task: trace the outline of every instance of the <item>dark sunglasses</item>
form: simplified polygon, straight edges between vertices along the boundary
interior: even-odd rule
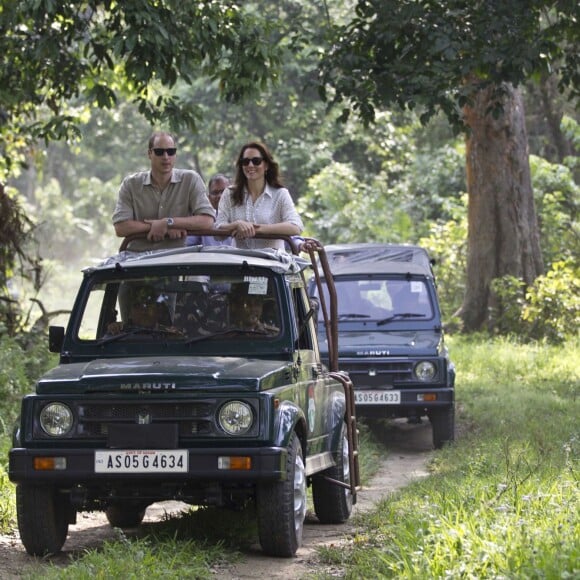
[[[254,157],[250,158],[242,158],[241,161],[241,165],[243,166],[247,166],[251,163],[255,166],[259,166],[262,164],[263,158],[261,157]]]
[[[175,155],[177,150],[176,148],[153,148],[152,150],[156,156],[160,157],[164,155],[164,153],[168,153],[166,154],[171,157]]]

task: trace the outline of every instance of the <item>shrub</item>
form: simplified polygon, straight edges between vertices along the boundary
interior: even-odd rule
[[[578,220],[580,213],[580,187],[575,183],[572,171],[564,165],[550,163],[543,159],[531,155],[530,162],[534,192],[540,230],[540,240],[543,257],[548,267],[553,263],[571,257],[578,256],[580,252],[580,225]]]
[[[580,327],[580,268],[572,263],[572,259],[564,262],[557,262],[552,265],[552,269],[545,275],[538,278],[526,294],[526,304],[522,312],[522,319],[529,324],[529,337],[536,339],[544,338],[550,342],[556,344],[561,343],[570,337],[575,335]]]
[[[491,290],[494,296],[494,305],[489,314],[489,319],[488,326],[491,333],[507,336],[508,335],[518,335],[525,334],[524,322],[522,319],[522,312],[525,305],[525,298],[526,290],[524,280],[510,275],[492,280],[491,286]]]
[[[571,260],[554,263],[550,271],[536,279],[533,285],[526,289],[524,281],[509,275],[492,281],[492,289],[496,297],[496,305],[490,315],[490,330],[498,334],[519,336],[523,340],[544,340],[553,344],[558,344],[577,334],[580,323],[580,268]]]
[[[48,352],[46,339],[45,335],[38,335],[31,341],[32,335],[27,335],[28,344],[24,349],[16,338],[3,338],[0,353],[0,437],[4,437],[11,433],[15,421],[18,415],[21,396],[33,390],[34,382],[53,362],[55,356]]]

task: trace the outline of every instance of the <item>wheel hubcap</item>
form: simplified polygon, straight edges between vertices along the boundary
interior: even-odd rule
[[[296,536],[299,546],[301,543],[302,532],[306,511],[306,505],[307,499],[305,469],[302,457],[298,454],[296,458],[294,472],[294,515]]]
[[[350,484],[350,473],[349,450],[349,445],[348,438],[345,436],[343,439],[342,460],[343,468],[343,482]],[[346,499],[349,505],[352,505],[352,495],[349,488],[346,492]]]

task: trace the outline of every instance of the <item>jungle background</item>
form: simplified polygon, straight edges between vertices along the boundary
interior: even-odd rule
[[[178,137],[178,166],[197,170],[206,181],[215,171],[232,175],[240,145],[253,138],[270,146],[306,224],[305,234],[329,243],[366,241],[415,243],[427,247],[433,258],[447,331],[516,337],[521,342],[538,341],[559,344],[577,335],[580,320],[578,115],[579,71],[579,8],[575,2],[542,0],[479,3],[414,1],[308,3],[301,0],[272,3],[216,0],[186,6],[173,0],[112,2],[95,0],[74,4],[31,0],[3,2],[0,10],[0,334],[4,352],[27,352],[30,376],[48,360],[42,348],[49,324],[66,324],[82,269],[116,253],[120,240],[114,236],[111,218],[119,185],[126,174],[148,168],[147,141],[153,129],[171,130]],[[7,402],[19,398],[23,383],[5,375],[0,384]]]
[[[47,325],[66,324],[83,269],[118,251],[111,220],[117,192],[124,175],[148,168],[147,139],[154,129],[172,130],[178,138],[178,167],[196,169],[206,181],[217,171],[231,174],[239,147],[249,139],[262,139],[272,150],[306,225],[306,234],[328,243],[365,241],[418,243],[433,256],[446,329],[458,369],[459,441],[434,459],[427,489],[418,488],[369,517],[368,530],[347,553],[352,567],[360,564],[358,549],[377,554],[354,577],[377,574],[379,564],[398,577],[457,575],[531,575],[538,570],[554,577],[578,575],[577,483],[578,330],[580,321],[579,128],[578,121],[580,7],[573,0],[409,0],[261,1],[93,0],[65,3],[48,0],[4,0],[0,4],[0,444],[0,518],[4,532],[15,527],[13,489],[6,476],[6,457],[20,399],[55,358],[47,352]],[[328,561],[347,566],[344,553],[326,553]],[[118,562],[126,561],[127,542],[121,541]]]

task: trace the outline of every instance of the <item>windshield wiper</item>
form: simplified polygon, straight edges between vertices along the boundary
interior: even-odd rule
[[[139,327],[135,327],[119,334],[109,336],[105,336],[98,341],[98,345],[102,345],[110,343],[116,341],[121,340],[129,336],[141,333],[145,334],[149,334],[156,335],[154,334],[172,335],[176,334],[175,330],[168,328],[157,328]]]
[[[371,318],[371,316],[366,314],[352,313],[343,313],[338,316],[338,320],[341,320],[354,318],[358,319],[359,318]]]
[[[184,342],[187,345],[208,340],[227,335],[259,335],[261,336],[270,334],[265,330],[248,330],[234,328],[202,336],[194,337]]]
[[[400,319],[405,318],[425,318],[426,316],[425,314],[413,313],[397,313],[381,320],[377,322],[377,326],[381,326],[391,321]]]

